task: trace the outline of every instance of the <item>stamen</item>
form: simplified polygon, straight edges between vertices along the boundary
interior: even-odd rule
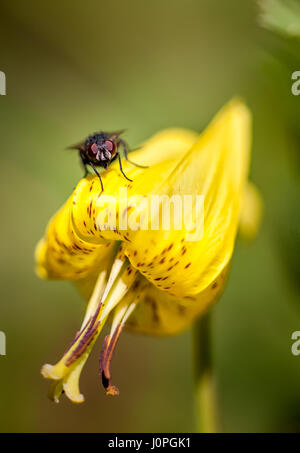
[[[83,401],[83,395],[80,394],[78,382],[80,373],[101,330],[109,314],[126,294],[134,281],[137,273],[133,268],[131,273],[126,272],[131,263],[123,255],[120,250],[112,267],[106,287],[104,289],[105,273],[101,273],[96,283],[94,291],[91,297],[81,329],[76,335],[74,339],[59,362],[52,366],[47,364],[43,366],[42,373],[44,377],[52,379],[56,381],[51,391],[52,400],[58,401],[59,396],[64,389],[67,396],[75,402],[79,402]],[[119,335],[114,337],[116,341]]]
[[[128,304],[124,304],[124,306],[120,307],[115,316],[113,320],[112,327],[110,334],[105,337],[104,343],[100,354],[99,367],[99,373],[101,377],[103,386],[105,390],[107,395],[114,396],[119,395],[119,391],[117,387],[111,383],[111,378],[110,363],[118,340],[128,318],[131,314],[135,308],[140,297],[137,296],[134,303]]]
[[[93,317],[91,321],[90,325],[83,336],[80,340],[76,348],[73,350],[71,355],[67,358],[66,363],[65,361],[66,366],[69,366],[77,360],[86,350],[89,345],[90,344],[97,333],[98,327],[100,326],[100,322],[99,319],[93,327]],[[101,304],[99,304],[99,309],[100,311]]]
[[[122,330],[122,326],[120,324],[115,332],[113,338],[108,335],[106,336],[104,341],[103,348],[100,354],[100,363],[99,361],[100,368],[100,372],[102,380],[102,384],[105,390],[107,395],[114,396],[119,395],[119,391],[117,387],[111,383],[110,363],[112,355],[116,345],[118,339],[120,335]]]
[[[84,336],[83,337],[79,342],[79,344],[83,344],[84,343],[86,338],[90,338],[90,333],[93,325],[98,315],[101,308],[102,303],[98,303],[98,306],[93,316],[90,317],[88,321],[84,324],[82,328],[76,335],[74,339],[66,350],[64,354],[65,355],[79,339],[83,334],[85,332]],[[72,352],[72,354],[66,362],[70,360],[77,348]],[[71,361],[70,364],[72,363]]]
[[[105,289],[105,279],[107,275],[107,271],[105,270],[101,272],[100,272],[99,276],[97,280],[91,297],[88,304],[83,322],[81,328],[83,328],[86,324],[90,318],[90,317],[95,310],[98,304],[102,297],[104,289]]]

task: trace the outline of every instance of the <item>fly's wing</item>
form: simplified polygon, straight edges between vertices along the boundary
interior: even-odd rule
[[[120,137],[120,135],[122,135],[126,130],[127,129],[122,129],[124,130],[121,130],[113,132],[110,132],[106,135],[109,135],[109,139],[113,141]]]
[[[69,146],[64,149],[71,150],[75,150],[84,151],[85,147],[84,149],[84,145],[85,143],[83,142],[82,142],[72,145]]]

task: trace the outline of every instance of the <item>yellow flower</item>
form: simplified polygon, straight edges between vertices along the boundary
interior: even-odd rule
[[[89,303],[81,328],[59,362],[52,366],[47,364],[42,369],[43,376],[52,379],[51,398],[57,401],[63,390],[74,403],[84,401],[79,389],[79,374],[107,318],[111,320],[111,332],[105,339],[100,360],[102,383],[108,395],[118,394],[118,389],[111,383],[110,362],[118,337],[125,325],[134,330],[151,334],[174,334],[187,327],[213,303],[222,292],[233,250],[241,212],[242,202],[247,185],[250,137],[250,113],[242,101],[234,100],[224,107],[200,136],[191,131],[176,129],[162,131],[146,142],[138,151],[130,153],[133,161],[150,167],[142,170],[123,160],[124,172],[133,182],[126,181],[114,163],[102,175],[104,190],[102,194],[98,177],[92,176],[82,179],[64,206],[50,221],[45,236],[38,245],[36,253],[38,273],[41,277],[72,280]],[[178,215],[167,219],[167,228],[162,220],[166,203],[173,214],[182,200],[189,200],[188,206],[184,205],[183,224],[177,225]]]

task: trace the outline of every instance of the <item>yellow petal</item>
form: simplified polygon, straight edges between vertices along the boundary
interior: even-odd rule
[[[154,335],[172,335],[177,334],[190,326],[195,319],[200,316],[210,307],[212,303],[216,302],[223,292],[226,282],[228,267],[226,267],[212,283],[203,291],[195,296],[191,296],[187,298],[179,298],[165,293],[159,290],[153,285],[149,284],[144,290],[144,295],[130,318],[127,322],[127,328],[136,332]]]
[[[130,159],[138,164],[151,166],[164,161],[172,159],[180,159],[185,152],[198,140],[198,134],[193,131],[185,129],[172,129],[170,128],[157,133],[151,138],[143,144],[141,148],[137,151],[130,153]]]
[[[156,186],[155,170],[144,174],[144,185],[149,177],[153,182],[153,192],[170,196],[177,195],[204,195],[204,228],[202,240],[187,241],[187,231],[184,229],[180,231],[128,231],[127,236],[130,242],[126,243],[124,250],[133,265],[151,282],[157,287],[176,297],[186,297],[193,296],[205,290],[218,276],[227,265],[232,255],[240,213],[241,202],[248,171],[250,136],[250,113],[241,101],[232,101],[220,112],[199,139],[186,154],[170,175],[160,186]],[[161,169],[166,174],[168,164]],[[139,185],[139,177],[132,185]]]

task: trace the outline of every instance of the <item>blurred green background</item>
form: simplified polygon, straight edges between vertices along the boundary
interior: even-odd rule
[[[234,95],[242,95],[253,112],[253,148],[251,176],[263,195],[265,206],[264,221],[258,238],[254,243],[237,242],[227,289],[215,309],[214,326],[214,357],[223,432],[300,431],[300,358],[291,354],[291,333],[300,329],[299,272],[300,237],[299,228],[299,148],[300,97],[291,96],[291,71],[300,70],[298,40],[265,30],[259,24],[257,3],[250,0],[159,0],[95,1],[77,2],[66,0],[14,2],[2,0],[0,20],[0,68],[7,76],[7,96],[0,97],[1,227],[1,285],[0,328],[7,336],[7,355],[0,358],[0,432],[187,432],[195,430],[193,392],[192,342],[190,331],[173,338],[158,339],[125,333],[122,338],[112,364],[115,380],[121,391],[120,398],[106,398],[100,385],[97,370],[99,343],[83,371],[80,385],[87,401],[82,405],[73,405],[64,398],[56,406],[47,399],[48,384],[40,375],[40,367],[44,362],[55,363],[79,326],[83,310],[83,302],[70,283],[41,281],[34,274],[34,248],[49,218],[66,199],[82,175],[77,156],[63,149],[98,129],[109,130],[128,128],[126,137],[132,147],[164,127],[181,126],[201,131],[219,108]]]

